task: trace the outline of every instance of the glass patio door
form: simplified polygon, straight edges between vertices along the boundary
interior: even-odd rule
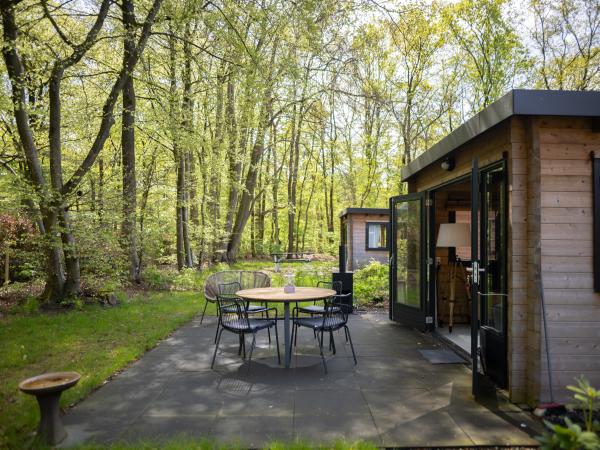
[[[425,264],[426,254],[425,247],[426,243],[425,222],[425,205],[423,193],[416,193],[391,198],[390,203],[391,236],[390,257],[390,319],[420,329],[426,329],[426,314],[425,309],[426,287]]]
[[[481,172],[481,261],[482,273],[480,283],[481,301],[481,324],[480,329],[481,351],[481,358],[484,372],[498,387],[505,388],[507,384],[507,297],[506,262],[507,258],[506,201],[506,185],[504,163]]]
[[[471,208],[471,290],[472,294],[471,329],[471,353],[473,372],[472,391],[476,398],[480,390],[482,381],[490,380],[495,385],[504,388],[507,383],[507,305],[506,260],[507,256],[506,186],[504,163],[478,171],[478,162],[475,158],[472,163],[471,184],[472,203]],[[480,361],[485,378],[481,378],[478,368]]]
[[[479,308],[480,298],[479,294],[480,278],[479,241],[479,203],[480,197],[478,159],[472,160],[471,179],[471,291],[472,295],[471,306],[471,351],[472,373],[472,394],[477,398],[479,391],[479,334],[480,320]]]

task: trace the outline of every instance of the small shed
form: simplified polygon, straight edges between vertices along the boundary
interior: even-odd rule
[[[346,268],[351,271],[359,269],[374,260],[387,264],[389,255],[389,210],[382,208],[346,208],[340,214],[340,244],[346,248]]]
[[[567,401],[571,396],[565,385],[575,384],[575,377],[583,375],[596,387],[600,386],[600,92],[514,90],[480,112],[402,169],[402,179],[407,183],[409,194],[392,198],[390,202],[391,217],[390,318],[432,332],[466,350],[473,364],[473,388],[475,396],[482,377],[507,390],[513,402],[526,402],[533,405],[550,400],[550,381],[557,401]],[[457,225],[453,243],[442,238],[441,225],[448,231],[453,224]]]

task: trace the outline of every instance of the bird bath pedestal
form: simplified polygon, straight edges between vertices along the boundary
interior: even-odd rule
[[[73,386],[80,380],[80,375],[76,372],[56,372],[41,375],[26,379],[19,384],[19,389],[25,393],[36,396],[40,409],[41,416],[38,431],[38,435],[49,445],[55,445],[64,440],[67,434],[62,423],[59,412],[59,403],[61,392]]]

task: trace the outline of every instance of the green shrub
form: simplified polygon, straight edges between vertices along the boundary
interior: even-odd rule
[[[600,391],[593,388],[585,378],[582,377],[577,380],[577,386],[567,386],[567,388],[573,392],[577,404],[568,406],[570,411],[576,409],[581,411],[583,416],[583,426],[574,422],[567,417],[564,418],[565,425],[551,423],[546,421],[546,425],[550,431],[539,438],[543,449],[551,450],[556,449],[577,450],[575,449],[596,450],[600,450],[600,423],[594,419],[594,412],[598,409],[598,405],[600,401]]]
[[[358,303],[371,303],[369,302],[380,303],[389,300],[389,267],[377,261],[371,261],[368,265],[354,272],[354,297]]]
[[[25,313],[30,315],[35,314],[39,311],[39,302],[37,298],[33,296],[28,296],[23,306],[23,310]]]
[[[174,288],[178,290],[194,290],[198,289],[202,286],[200,274],[196,269],[192,268],[185,268],[176,274],[172,281]]]
[[[159,289],[161,290],[169,288],[173,280],[173,274],[169,272],[161,270],[154,266],[150,266],[145,269],[142,277],[145,283],[150,287],[154,289]]]

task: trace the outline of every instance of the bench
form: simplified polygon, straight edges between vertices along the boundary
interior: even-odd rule
[[[301,262],[308,263],[312,261],[314,253],[310,252],[295,252],[289,253],[272,253],[271,255],[273,258],[275,265],[275,272],[280,272],[280,263],[285,262]]]

